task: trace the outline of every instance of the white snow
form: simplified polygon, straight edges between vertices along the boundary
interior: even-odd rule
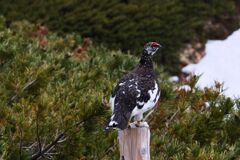
[[[169,78],[169,81],[172,82],[178,82],[179,81],[179,77],[177,76],[173,76]]]
[[[235,103],[233,107],[234,112],[235,111],[239,111],[240,110],[240,106],[239,106]]]
[[[178,90],[182,90],[187,91],[185,92],[191,91],[191,87],[188,85],[183,85],[179,87]]]
[[[204,58],[197,64],[192,64],[188,65],[182,69],[183,72],[188,73],[192,73],[197,75],[201,75],[201,76],[197,84],[200,88],[209,87],[213,86],[215,80],[221,83],[224,83],[224,89],[226,89],[223,94],[229,97],[236,98],[240,97],[240,28],[236,31],[232,33],[227,39],[223,40],[209,40],[206,45],[206,51],[205,49],[206,54]]]

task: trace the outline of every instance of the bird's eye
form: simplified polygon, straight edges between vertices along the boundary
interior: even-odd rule
[[[155,49],[156,51],[157,47],[152,47],[154,51]]]

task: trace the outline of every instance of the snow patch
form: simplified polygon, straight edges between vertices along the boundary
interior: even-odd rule
[[[179,77],[177,76],[173,76],[169,78],[169,81],[172,82],[178,82],[179,81]]]
[[[233,107],[233,111],[238,112],[240,110],[240,106],[239,106],[235,103]]]
[[[240,29],[237,30],[225,40],[209,40],[206,45],[206,51],[205,49],[206,54],[201,61],[197,64],[189,64],[181,70],[186,73],[192,73],[196,75],[201,75],[201,76],[197,84],[197,86],[201,88],[214,86],[214,81],[218,81],[224,84],[224,88],[225,90],[223,94],[229,97],[236,98],[240,97],[240,83],[239,85],[240,77],[240,62],[239,64],[240,56]]]
[[[191,91],[191,87],[188,85],[183,85],[179,87],[178,90],[182,90],[187,91],[185,92]]]

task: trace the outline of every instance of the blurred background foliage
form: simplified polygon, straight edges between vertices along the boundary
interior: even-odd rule
[[[113,0],[49,0],[51,1],[39,0],[35,1],[29,0],[0,0],[0,13],[4,15],[7,19],[7,24],[10,25],[13,21],[18,20],[26,19],[33,23],[38,23],[45,24],[52,30],[56,31],[60,34],[70,33],[75,32],[84,37],[91,37],[97,44],[103,44],[109,48],[120,50],[124,52],[131,51],[130,53],[138,56],[144,44],[149,41],[156,41],[162,44],[165,48],[157,55],[156,60],[157,64],[164,66],[164,70],[175,74],[179,72],[180,63],[179,58],[179,50],[189,43],[201,42],[205,43],[206,39],[224,38],[240,25],[236,19],[236,9],[235,4],[236,0],[201,0],[197,1],[181,0]],[[208,27],[209,24],[216,27]]]
[[[110,114],[110,108],[107,103],[113,85],[120,76],[132,69],[138,63],[138,59],[134,55],[124,54],[120,51],[113,51],[95,43],[88,39],[84,39],[76,33],[70,33],[62,35],[49,31],[47,27],[32,24],[27,21],[19,21],[13,22],[7,27],[5,18],[1,16],[0,21],[0,128],[0,159],[32,159],[40,154],[42,159],[63,159],[70,160],[77,159],[84,160],[89,159],[118,160],[119,156],[116,131],[103,132],[102,128],[106,119]],[[200,90],[195,86],[198,78],[194,76],[185,81],[177,83],[170,82],[167,74],[155,63],[154,68],[161,83],[161,98],[154,113],[150,116],[149,121],[151,128],[151,159],[161,160],[170,159],[180,159],[184,160],[203,159],[231,160],[240,158],[240,131],[239,127],[240,117],[240,101],[227,98],[222,95],[222,86],[218,83],[212,88]],[[184,90],[181,85],[189,85],[192,90]],[[50,144],[52,148],[44,152]]]

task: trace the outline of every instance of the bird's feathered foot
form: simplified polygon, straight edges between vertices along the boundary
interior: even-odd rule
[[[136,126],[139,127],[143,121],[141,119],[140,121],[136,121]]]
[[[133,122],[129,124],[129,128],[140,128],[147,127],[148,129],[149,126],[147,122],[145,121],[137,121]]]

